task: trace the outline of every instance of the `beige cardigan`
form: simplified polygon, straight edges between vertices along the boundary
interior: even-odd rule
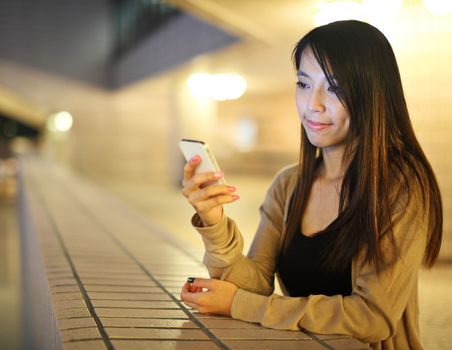
[[[232,308],[232,318],[258,323],[265,327],[289,330],[297,330],[302,328],[315,333],[326,334],[342,334],[351,336],[371,344],[373,349],[423,349],[418,324],[418,271],[421,265],[426,243],[426,224],[419,212],[419,201],[413,200],[408,208],[393,214],[395,225],[394,232],[395,240],[400,250],[400,258],[377,275],[372,267],[367,264],[362,264],[362,256],[354,260],[352,271],[352,294],[348,296],[334,295],[336,296],[312,295],[308,297],[291,297],[274,294],[274,278],[278,254],[283,240],[284,225],[289,199],[296,181],[296,166],[290,166],[279,172],[268,191],[260,210],[261,220],[250,250],[247,256],[243,256],[243,238],[234,221],[225,216],[219,224],[204,228],[196,214],[191,221],[193,225],[203,237],[206,249],[204,261],[212,278],[218,278],[232,282],[240,288],[234,298]],[[383,247],[389,244],[388,240],[383,239],[381,243]],[[279,281],[285,294],[284,285]]]

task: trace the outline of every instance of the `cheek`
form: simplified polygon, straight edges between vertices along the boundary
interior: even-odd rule
[[[304,113],[305,113],[304,109],[305,103],[304,105],[303,100],[300,93],[298,89],[297,88],[295,95],[295,101],[297,110],[300,120],[303,120]]]
[[[348,133],[349,133],[350,125],[350,119],[347,115],[346,117],[344,117],[342,125],[342,133],[343,137],[347,137]]]

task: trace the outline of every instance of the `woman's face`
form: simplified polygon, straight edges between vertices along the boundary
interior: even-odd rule
[[[349,128],[350,118],[348,113],[334,92],[333,88],[329,84],[326,77],[311,50],[308,48],[302,52],[299,69],[297,75],[296,102],[298,113],[309,140],[313,145],[324,150],[331,149],[344,146]]]

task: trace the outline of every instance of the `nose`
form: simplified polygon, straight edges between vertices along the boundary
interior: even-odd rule
[[[325,111],[324,97],[323,93],[321,89],[313,89],[309,97],[308,102],[308,106],[307,106],[310,112],[315,113],[321,113]]]

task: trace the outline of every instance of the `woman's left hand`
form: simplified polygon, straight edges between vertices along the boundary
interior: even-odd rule
[[[193,283],[185,283],[180,294],[182,301],[188,306],[202,313],[215,314],[229,316],[231,316],[231,310],[233,299],[238,287],[232,283],[225,281],[214,279],[210,279],[196,278]]]

